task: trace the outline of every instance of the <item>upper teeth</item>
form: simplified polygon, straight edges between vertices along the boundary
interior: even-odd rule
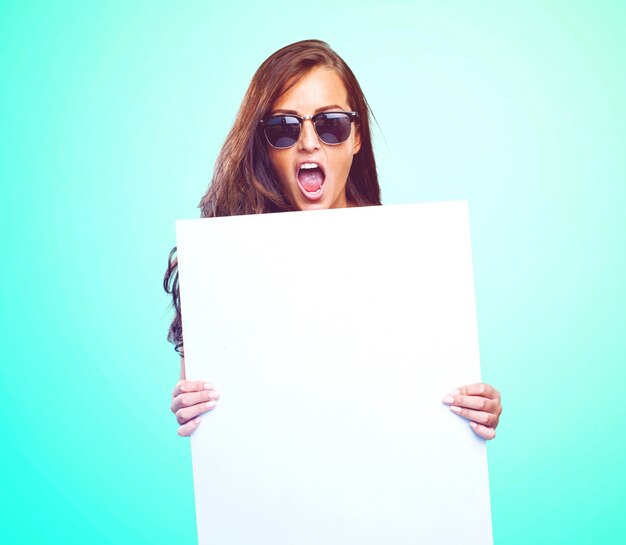
[[[316,163],[305,163],[300,166],[300,169],[309,169],[318,168],[318,164]]]

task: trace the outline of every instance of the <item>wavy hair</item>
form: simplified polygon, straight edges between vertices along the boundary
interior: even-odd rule
[[[283,193],[278,177],[270,162],[266,140],[258,125],[259,121],[269,114],[275,101],[312,69],[321,66],[334,70],[345,86],[350,107],[358,113],[358,128],[361,139],[361,148],[353,159],[346,186],[347,201],[357,206],[380,205],[380,191],[370,129],[371,111],[356,77],[345,61],[324,42],[317,40],[305,40],[288,45],[277,51],[264,61],[254,75],[244,97],[233,125],[217,158],[211,183],[200,202],[201,218],[289,211],[294,209]],[[176,246],[170,253],[163,283],[165,291],[171,295],[175,313],[167,338],[183,356],[183,340]]]

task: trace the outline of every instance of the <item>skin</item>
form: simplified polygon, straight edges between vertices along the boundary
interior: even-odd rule
[[[200,423],[202,419],[200,415],[214,409],[220,396],[219,392],[215,390],[212,384],[202,381],[190,381],[186,380],[186,375],[184,359],[182,356],[181,361],[180,379],[173,390],[172,397],[171,410],[174,414],[179,425],[178,434],[181,436],[190,436]]]
[[[338,145],[331,146],[320,141],[310,119],[303,123],[299,140],[295,146],[285,150],[269,149],[270,159],[279,177],[284,193],[298,210],[341,208],[350,206],[346,196],[346,183],[353,157],[360,150],[361,142],[357,127],[353,124],[349,139]],[[293,113],[303,116],[312,115],[321,111],[351,111],[345,87],[335,72],[325,67],[317,67],[308,72],[300,81],[280,97],[273,106],[272,113]],[[477,383],[456,388],[442,398],[442,403],[449,405],[452,412],[466,419],[475,433],[486,440],[494,439],[502,410],[500,393],[489,384]],[[182,436],[191,436],[202,420],[201,415],[214,409],[221,394],[208,382],[186,380],[184,357],[181,359],[180,379],[173,390],[171,408],[179,425],[178,434]],[[298,186],[296,176],[298,165],[303,162],[316,162],[322,166],[326,176],[321,199],[309,200]]]

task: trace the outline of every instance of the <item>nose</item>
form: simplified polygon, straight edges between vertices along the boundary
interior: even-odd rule
[[[320,145],[319,139],[313,123],[311,119],[305,119],[302,123],[301,128],[301,132],[299,140],[298,146],[300,150],[308,152],[313,151],[319,149]]]

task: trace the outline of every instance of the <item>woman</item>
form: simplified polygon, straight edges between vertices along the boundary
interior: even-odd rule
[[[256,72],[246,93],[234,124],[217,159],[211,185],[200,203],[202,217],[209,217],[300,210],[336,208],[382,204],[369,126],[369,108],[359,84],[347,64],[323,41],[307,40],[286,46],[269,57]],[[210,383],[186,380],[176,257],[173,248],[164,281],[165,290],[171,294],[176,313],[168,337],[181,355],[180,379],[173,391],[171,409],[180,425],[178,432],[180,436],[190,436],[202,420],[200,415],[215,408],[219,394]],[[486,384],[474,384],[455,389],[442,399],[452,411],[468,419],[475,432],[484,439],[493,439],[502,409],[498,391]]]

